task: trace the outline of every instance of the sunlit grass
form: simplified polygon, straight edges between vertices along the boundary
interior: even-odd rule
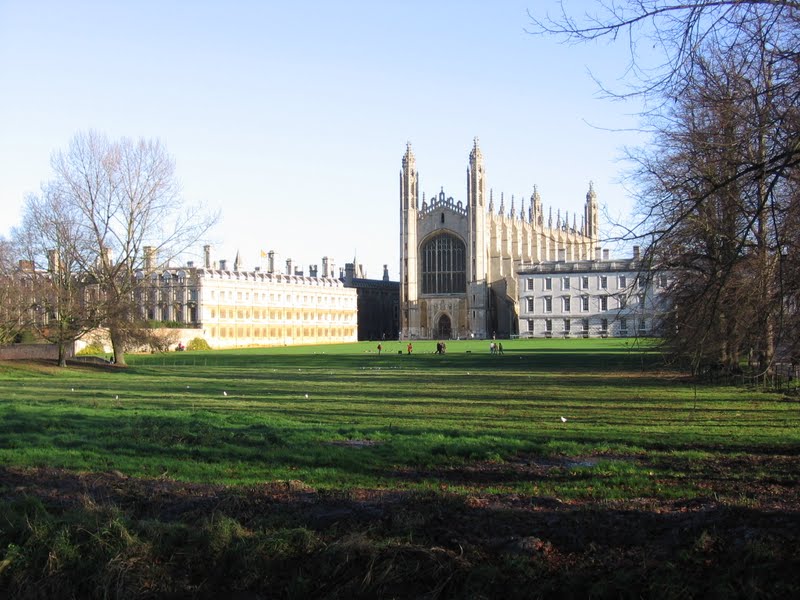
[[[356,487],[426,489],[436,477],[408,478],[401,474],[455,467],[483,461],[501,463],[517,456],[609,458],[586,466],[563,467],[564,476],[541,484],[540,493],[571,498],[612,498],[691,493],[691,481],[668,488],[659,479],[676,473],[659,472],[658,456],[682,457],[687,465],[702,465],[720,454],[796,447],[800,437],[798,405],[754,389],[693,385],[679,374],[657,370],[658,354],[647,347],[618,340],[520,340],[506,342],[503,356],[489,356],[487,341],[450,342],[446,356],[435,355],[435,342],[415,342],[413,355],[405,354],[405,342],[384,342],[382,355],[377,355],[376,343],[131,356],[129,369],[60,368],[12,363],[0,364],[0,461],[6,465],[64,468],[81,471],[117,471],[136,477],[166,477],[197,482],[244,483],[292,479],[320,489]],[[519,493],[531,489],[531,482],[512,480],[498,488]]]

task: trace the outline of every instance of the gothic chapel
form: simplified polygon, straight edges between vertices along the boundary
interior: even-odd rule
[[[543,213],[541,199],[535,187],[526,213],[523,197],[518,213],[512,196],[511,207],[506,209],[502,193],[496,209],[491,190],[487,198],[484,162],[476,137],[469,159],[466,203],[446,196],[443,190],[427,199],[419,197],[419,177],[410,143],[403,158],[400,179],[401,227],[400,270],[401,294],[400,334],[403,338],[434,339],[507,337],[518,334],[518,284],[517,271],[524,266],[546,261],[593,260],[599,252],[598,230],[599,212],[596,194],[590,182],[580,226],[559,211],[554,224],[551,208],[547,218]]]

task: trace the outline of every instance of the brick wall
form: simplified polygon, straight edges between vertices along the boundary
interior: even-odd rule
[[[58,347],[53,344],[11,344],[9,345],[0,346],[0,360],[58,360]],[[67,358],[74,356],[74,348],[71,343],[67,348]]]

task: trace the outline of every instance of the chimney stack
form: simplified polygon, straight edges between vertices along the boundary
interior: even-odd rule
[[[152,246],[143,246],[144,262],[144,269],[148,272],[152,271],[156,268],[157,256],[157,250]]]
[[[54,249],[52,249],[47,251],[48,259],[48,271],[52,273],[58,273],[61,269],[60,258],[57,251]]]
[[[350,285],[355,275],[355,263],[346,263],[344,271],[344,280],[346,285]]]

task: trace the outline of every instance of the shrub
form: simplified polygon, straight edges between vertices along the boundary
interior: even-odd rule
[[[22,343],[27,344],[34,343],[42,341],[33,331],[28,330],[24,330],[19,332],[14,336],[13,341],[15,343]]]
[[[196,337],[189,341],[187,346],[187,350],[191,351],[210,350],[212,349],[205,339],[200,337]]]
[[[171,320],[167,321],[157,320],[147,320],[147,327],[151,329],[167,328],[176,329],[180,329],[186,327],[186,324],[182,322]]]
[[[87,344],[84,348],[77,352],[77,356],[100,355],[105,354],[105,350],[102,344],[98,342],[92,342]]]

